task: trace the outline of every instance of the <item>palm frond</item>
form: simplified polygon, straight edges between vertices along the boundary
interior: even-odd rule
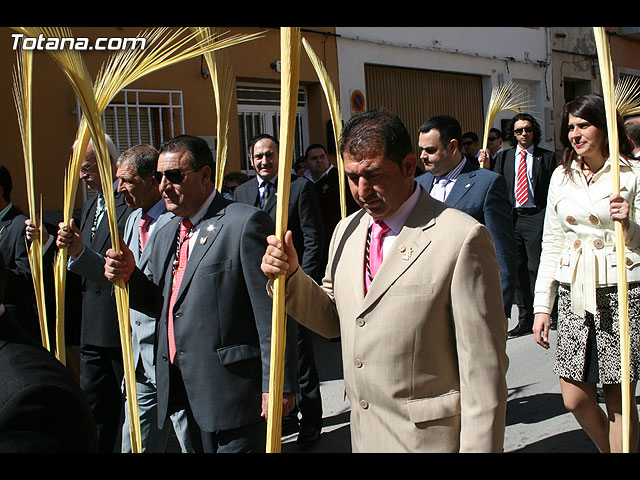
[[[499,113],[509,110],[520,114],[530,107],[530,103],[526,98],[526,92],[514,82],[508,82],[506,83],[497,85],[493,88],[488,107],[485,121],[482,148],[484,151],[487,147],[489,132],[495,119]]]
[[[346,218],[346,198],[343,157],[340,153],[339,143],[342,130],[342,122],[339,105],[339,101],[332,82],[324,65],[307,40],[303,37],[302,42],[304,47],[321,83],[327,102],[331,116],[333,128],[337,159],[337,166],[339,174],[340,204],[342,218]]]

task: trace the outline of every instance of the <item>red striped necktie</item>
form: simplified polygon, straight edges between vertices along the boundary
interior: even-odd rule
[[[516,191],[516,198],[519,205],[522,206],[526,204],[528,200],[528,188],[527,169],[526,156],[527,152],[523,150],[521,152],[521,158],[519,164],[517,176]]]

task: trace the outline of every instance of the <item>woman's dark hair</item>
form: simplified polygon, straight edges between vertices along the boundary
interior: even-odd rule
[[[584,119],[597,128],[605,132],[602,148],[602,153],[605,157],[609,157],[609,141],[607,133],[607,124],[604,100],[602,96],[598,94],[586,94],[566,103],[563,109],[560,133],[560,140],[564,148],[564,150],[560,164],[564,167],[566,173],[570,175],[570,168],[572,161],[578,157],[568,138],[569,128],[568,124],[569,120],[569,114]],[[617,121],[619,152],[622,156],[628,158],[632,157],[633,148],[627,136],[625,129],[623,120],[619,114],[617,114]]]

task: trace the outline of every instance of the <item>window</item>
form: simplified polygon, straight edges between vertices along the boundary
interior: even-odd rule
[[[253,175],[248,149],[250,141],[254,136],[264,133],[271,135],[280,140],[280,85],[269,85],[243,84],[237,86],[239,133],[240,141],[241,165],[242,170],[249,175]],[[298,94],[293,160],[304,154],[305,143],[308,138],[307,96],[305,87],[300,87]]]
[[[139,90],[122,90],[107,107],[103,113],[103,120],[106,133],[110,135],[120,153],[135,145],[142,144],[147,144],[159,147],[162,142],[177,135],[184,133],[184,116],[182,91]]]

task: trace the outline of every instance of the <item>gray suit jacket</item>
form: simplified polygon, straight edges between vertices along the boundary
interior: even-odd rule
[[[185,271],[173,312],[175,337],[177,348],[176,360],[179,364],[186,391],[196,422],[202,430],[209,432],[234,428],[260,421],[262,394],[269,389],[272,302],[265,289],[265,278],[259,266],[267,245],[266,237],[273,232],[274,224],[267,213],[254,207],[229,201],[217,192],[199,227],[199,231]],[[167,321],[172,279],[172,263],[176,248],[176,234],[181,217],[175,217],[157,232],[147,266],[147,274],[137,267],[129,280],[130,306],[158,320],[156,368],[158,397],[158,420],[161,429],[167,416],[169,397],[169,363]],[[284,391],[295,392],[297,388],[295,338],[295,322],[287,322],[287,355],[285,361]]]

